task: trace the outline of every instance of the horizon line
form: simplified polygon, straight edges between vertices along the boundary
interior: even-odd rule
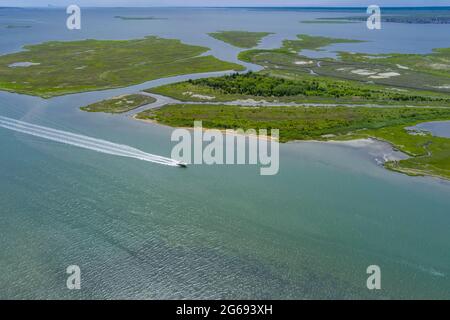
[[[98,8],[263,8],[272,9],[276,8],[280,9],[285,8],[312,9],[366,9],[368,6],[228,6],[178,6],[150,6],[152,5],[144,6],[107,6],[109,5],[102,6],[94,5],[96,6],[85,5],[79,7]],[[435,5],[431,6],[427,5],[421,6],[407,6],[380,6],[381,8],[390,9],[415,8],[449,8],[450,10],[450,5]],[[47,4],[49,5],[33,6],[20,6],[8,5],[0,6],[0,8],[19,8],[17,9],[26,8],[63,8],[68,7],[63,5],[55,5]]]

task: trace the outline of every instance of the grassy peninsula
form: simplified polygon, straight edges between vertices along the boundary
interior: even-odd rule
[[[324,77],[298,76],[293,77],[271,76],[268,71],[258,73],[236,74],[222,77],[202,79],[167,85],[147,90],[148,92],[155,93],[171,97],[181,101],[205,101],[226,102],[246,99],[261,100],[273,102],[317,103],[328,104],[369,104],[401,106],[409,105],[426,106],[450,106],[450,95],[440,94],[432,92],[416,91],[405,91],[393,90],[393,88],[376,85],[364,84],[354,81],[341,80]]]
[[[157,109],[148,110],[139,114],[139,118],[150,118],[164,124],[176,127],[187,127],[192,126],[194,120],[202,120],[205,127],[222,129],[233,128],[255,129],[274,128],[280,129],[280,141],[285,142],[297,140],[308,140],[315,139],[324,140],[323,136],[333,135],[337,136],[357,132],[361,130],[375,130],[387,127],[393,127],[401,125],[408,126],[418,122],[441,120],[450,120],[450,108],[435,109],[429,108],[410,108],[392,107],[388,108],[368,107],[298,107],[292,106],[280,107],[254,106],[250,107],[246,106],[195,104],[173,104]]]
[[[0,90],[39,96],[46,98],[73,93],[121,87],[127,86],[165,77],[195,73],[231,70],[244,70],[240,65],[222,61],[212,56],[202,56],[209,48],[184,44],[178,40],[157,38],[152,36],[143,39],[127,40],[88,40],[67,42],[55,41],[36,45],[26,46],[21,52],[0,56]],[[22,66],[12,67],[21,62]]]
[[[149,104],[153,103],[157,100],[151,96],[147,96],[140,94],[129,94],[131,95],[126,95],[115,97],[92,104],[81,108],[81,110],[89,112],[119,113],[123,113],[137,108]]]
[[[258,32],[236,31],[220,31],[213,33],[209,33],[210,36],[216,39],[227,43],[239,48],[252,48],[258,46],[261,40],[272,33],[266,32]]]
[[[387,168],[412,175],[430,175],[450,179],[450,139],[435,137],[428,134],[410,134],[405,128],[426,121],[450,120],[450,108],[405,108],[399,107],[381,108],[357,107],[253,107],[222,105],[194,104],[178,104],[145,111],[137,115],[137,119],[151,119],[163,124],[175,127],[192,127],[194,122],[201,120],[205,128],[231,129],[241,128],[246,129],[280,129],[280,142],[285,142],[299,140],[346,140],[371,137],[387,141],[400,150],[410,155],[411,159],[386,163]]]
[[[386,168],[413,176],[433,176],[443,178],[450,180],[450,138],[436,137],[426,133],[412,133],[403,126],[397,126],[381,128],[377,130],[365,130],[360,133],[366,136],[372,137],[389,142],[396,148],[409,155],[409,159],[399,161],[389,162],[385,164]],[[418,124],[419,121],[408,124],[411,126]]]

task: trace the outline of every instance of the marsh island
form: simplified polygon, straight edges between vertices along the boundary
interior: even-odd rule
[[[280,128],[280,142],[300,140],[349,140],[363,138],[373,138],[388,142],[397,149],[409,155],[410,159],[388,162],[384,165],[389,169],[412,175],[429,175],[450,179],[450,139],[433,136],[427,133],[412,134],[408,128],[422,122],[445,120],[450,120],[450,100],[449,49],[437,49],[428,55],[408,54],[374,55],[339,52],[337,59],[316,59],[300,55],[302,50],[320,50],[325,46],[336,43],[358,42],[358,40],[338,39],[300,35],[298,40],[285,40],[282,48],[270,50],[251,50],[240,53],[241,60],[264,66],[264,70],[257,73],[237,74],[216,78],[193,80],[146,90],[176,99],[181,103],[143,112],[136,116],[141,119],[149,119],[175,127],[192,126],[193,120],[202,120],[205,127],[225,129],[232,128]]]
[[[152,97],[139,94],[132,94],[128,95],[124,95],[101,101],[81,108],[81,110],[89,112],[119,113],[123,113],[137,108],[149,104],[153,103],[157,100]]]
[[[259,45],[262,39],[268,36],[273,33],[265,32],[259,32],[237,31],[220,31],[213,33],[209,33],[210,36],[216,39],[232,45],[239,48],[251,48],[255,47]]]
[[[123,87],[165,77],[196,73],[233,70],[241,70],[245,68],[237,64],[222,61],[210,55],[204,55],[209,49],[205,47],[184,44],[180,40],[166,39],[151,36],[142,39],[126,40],[89,40],[65,42],[61,41],[53,41],[24,47],[25,51],[0,56],[0,89],[20,93],[48,98],[55,96],[81,92]],[[33,64],[26,67],[14,68],[9,66],[25,61]]]

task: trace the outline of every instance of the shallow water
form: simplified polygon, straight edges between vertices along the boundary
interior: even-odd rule
[[[450,138],[450,121],[438,121],[436,122],[432,122],[419,124],[414,127],[417,128],[417,129],[427,131],[432,133],[433,135],[441,137],[445,137]]]
[[[406,298],[449,298],[450,286],[450,184],[432,178],[413,178],[387,171],[379,165],[366,149],[310,142],[282,144],[280,174],[262,178],[256,166],[193,166],[185,170],[103,154],[0,129],[0,298]],[[81,32],[66,31],[64,10],[1,10],[8,23],[28,22],[32,29],[0,29],[0,52],[18,51],[22,45],[50,40],[68,40],[88,38],[118,39],[136,38],[151,34],[182,39],[186,43],[205,45],[219,58],[235,61],[239,50],[207,36],[206,32],[227,29],[276,32],[262,42],[262,47],[278,47],[284,38],[293,38],[299,33],[371,40],[367,43],[335,45],[331,49],[376,52],[429,52],[432,48],[450,46],[448,25],[409,25],[389,24],[379,33],[352,25],[303,25],[298,22],[316,17],[347,16],[345,12],[311,12],[232,9],[90,9],[83,11],[83,23]],[[126,88],[71,95],[47,100],[0,91],[0,115],[133,147],[154,154],[170,156],[170,128],[134,121],[128,117],[80,112],[79,107],[105,98],[187,78],[175,77]],[[366,289],[366,267],[372,264],[380,265],[383,290],[375,293]],[[82,290],[75,292],[66,289],[66,267],[73,264],[80,265],[82,272]],[[116,15],[144,15],[169,18],[165,20],[128,21],[113,19]]]

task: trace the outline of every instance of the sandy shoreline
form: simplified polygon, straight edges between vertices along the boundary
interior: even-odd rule
[[[132,118],[135,120],[167,127],[175,129],[185,129],[193,132],[194,128],[192,127],[173,127],[168,125],[162,124],[155,120],[147,119],[141,119],[137,118],[137,115],[133,115]],[[273,141],[278,142],[278,139],[276,139],[270,136],[264,135],[260,135],[240,134],[236,132],[232,135],[239,136],[244,136],[254,138],[258,138],[263,139],[269,141]],[[229,134],[226,129],[203,128],[202,128],[203,131],[212,130],[217,130],[223,133],[224,134]]]
[[[409,158],[408,155],[400,151],[395,150],[393,146],[390,143],[372,138],[364,138],[366,139],[342,140],[331,140],[327,141],[315,140],[299,140],[287,142],[288,143],[315,143],[337,145],[358,149],[365,149],[369,155],[373,157],[378,164],[383,164],[387,162],[404,160]],[[137,118],[137,115],[133,115],[133,119],[144,122],[172,128],[176,128],[167,125],[161,124],[155,120],[147,119],[141,119]],[[279,141],[269,136],[261,136],[258,137],[270,141]],[[229,134],[223,129],[213,129],[218,130],[224,134]],[[258,136],[243,134],[246,136],[255,138]],[[192,130],[195,128],[189,127],[183,128],[182,129]],[[208,128],[203,128],[203,131],[208,130]],[[242,135],[237,133],[233,135]]]
[[[369,156],[373,157],[377,164],[382,165],[388,162],[404,160],[410,158],[410,156],[402,152],[395,149],[391,143],[373,138],[357,138],[359,139],[347,140],[330,140],[332,139],[326,141],[322,140],[298,140],[287,142],[290,143],[312,143],[334,145],[356,149],[364,149]]]
[[[357,149],[366,149],[369,155],[374,156],[377,163],[382,164],[387,162],[405,160],[411,157],[406,154],[397,150],[388,142],[372,138],[367,138],[363,139],[358,139],[346,141],[337,141],[333,140],[327,141],[322,141],[323,143],[346,146]]]

